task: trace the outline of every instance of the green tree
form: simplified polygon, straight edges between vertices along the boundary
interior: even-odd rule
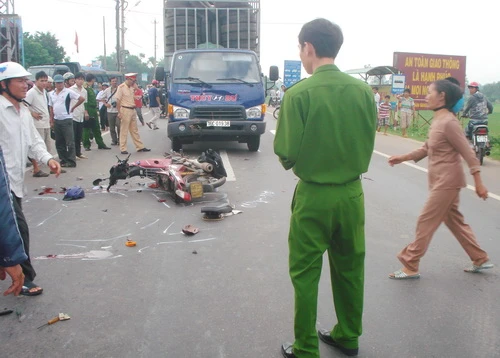
[[[485,84],[482,89],[481,87],[480,89],[489,100],[491,102],[495,102],[500,100],[500,82],[494,82],[496,83]]]
[[[23,35],[25,60],[25,67],[27,68],[31,66],[62,62],[65,60],[66,53],[63,47],[59,45],[59,42],[54,35],[49,32],[46,33],[42,32],[36,32],[34,35],[26,31]]]

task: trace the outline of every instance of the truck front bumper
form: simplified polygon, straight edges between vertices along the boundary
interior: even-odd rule
[[[243,141],[247,138],[253,136],[259,136],[265,132],[266,124],[264,121],[255,121],[247,120],[229,121],[231,125],[227,127],[217,126],[207,126],[207,120],[197,119],[190,119],[188,120],[173,122],[169,122],[167,129],[167,134],[170,139],[177,138],[183,142],[190,142],[203,140],[224,141]]]

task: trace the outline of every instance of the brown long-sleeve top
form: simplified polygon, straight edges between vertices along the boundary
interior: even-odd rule
[[[428,134],[428,139],[422,147],[410,153],[410,159],[416,162],[428,156],[428,181],[430,190],[445,190],[462,188],[466,186],[465,176],[461,159],[464,158],[472,174],[480,171],[480,164],[468,142],[458,120],[453,113],[444,111],[436,112]]]

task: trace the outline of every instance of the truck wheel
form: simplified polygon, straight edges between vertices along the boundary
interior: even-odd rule
[[[247,146],[250,152],[257,152],[260,146],[260,136],[253,136],[249,138],[247,142]]]
[[[180,152],[182,149],[182,144],[179,138],[172,138],[171,140],[171,144],[172,150],[176,152]]]

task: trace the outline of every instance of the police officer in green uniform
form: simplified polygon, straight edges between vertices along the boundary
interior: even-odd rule
[[[338,26],[325,19],[316,19],[304,25],[299,35],[300,58],[305,69],[312,76],[297,83],[288,89],[281,106],[274,144],[274,150],[285,170],[292,169],[299,180],[293,196],[289,235],[289,271],[295,294],[294,343],[284,343],[281,349],[283,357],[319,358],[318,339],[350,356],[358,355],[358,338],[362,332],[365,242],[364,225],[364,199],[360,176],[367,171],[374,146],[377,115],[373,95],[369,86],[363,82],[339,71],[334,62],[343,41],[342,31]],[[316,330],[318,286],[324,251],[328,251],[334,303],[338,323],[330,330]]]
[[[96,97],[96,94],[93,88],[93,85],[95,81],[95,77],[93,74],[87,73],[85,78],[87,83],[86,89],[87,91],[87,101],[85,104],[85,109],[89,115],[88,123],[84,126],[83,135],[83,144],[86,150],[90,151],[91,142],[90,141],[90,136],[92,132],[99,149],[105,149],[107,150],[112,149],[105,144],[101,135],[101,131],[98,118],[98,109]]]

